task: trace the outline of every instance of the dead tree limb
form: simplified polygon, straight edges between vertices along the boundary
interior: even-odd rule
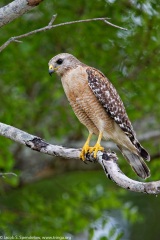
[[[103,168],[107,177],[113,181],[119,186],[128,190],[136,192],[151,194],[159,194],[160,192],[160,181],[146,182],[141,182],[133,180],[127,177],[120,169],[118,165],[117,160],[118,160],[116,156],[113,152],[111,153],[107,152],[107,153],[98,152],[98,154],[97,159]]]
[[[141,182],[133,180],[127,177],[120,169],[117,161],[118,159],[115,153],[110,151],[106,152],[101,152],[99,151],[97,155],[97,159],[93,159],[93,154],[87,154],[86,157],[86,161],[90,161],[92,162],[99,161],[97,162],[101,164],[107,177],[115,182],[119,186],[131,191],[143,193],[154,194],[159,194],[160,192],[160,181],[146,182]],[[26,146],[36,151],[50,155],[55,156],[61,157],[65,158],[79,160],[80,150],[81,149],[65,148],[61,146],[53,145],[45,141],[39,137],[32,135],[17,128],[1,123],[0,124],[0,135],[10,139]]]
[[[14,1],[13,1],[7,5],[3,7],[0,8],[0,28],[8,23],[21,16],[25,13],[32,9],[44,0],[16,0]]]

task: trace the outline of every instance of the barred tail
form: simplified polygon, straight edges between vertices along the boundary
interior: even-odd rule
[[[142,147],[138,141],[137,140],[136,146],[138,149],[141,157],[147,161],[150,161],[150,156],[148,152]]]
[[[138,176],[144,179],[148,178],[150,175],[150,171],[146,164],[145,163],[142,158],[146,159],[147,160],[151,159],[149,158],[149,154],[141,147],[142,150],[140,151],[139,152],[140,155],[136,154],[125,148],[121,146],[118,146],[118,147],[121,151],[123,155],[127,160],[131,166],[134,171],[135,171]]]

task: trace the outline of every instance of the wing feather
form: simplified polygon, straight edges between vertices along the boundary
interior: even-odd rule
[[[116,122],[129,138],[135,138],[135,133],[131,124],[122,101],[116,90],[109,80],[105,77],[105,75],[98,70],[90,67],[89,66],[86,70],[86,71],[88,75],[88,82],[89,86],[95,95],[106,111],[110,116]]]

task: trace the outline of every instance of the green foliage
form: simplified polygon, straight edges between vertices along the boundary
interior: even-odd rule
[[[0,169],[4,169],[5,168],[8,173],[13,167],[14,162],[13,161],[13,157],[9,150],[9,147],[8,146],[10,145],[11,141],[7,139],[3,140],[5,139],[1,137],[0,140],[0,149],[2,149],[0,156]],[[7,144],[7,148],[6,146]]]
[[[94,234],[94,228],[90,225],[95,222],[96,219],[101,218],[104,214],[105,218],[102,222],[102,229],[105,227],[106,223],[110,221],[109,217],[111,213],[105,211],[117,210],[121,209],[122,215],[128,222],[132,223],[132,217],[138,222],[139,216],[138,207],[135,212],[129,210],[134,208],[132,203],[132,207],[124,205],[123,196],[124,192],[118,192],[116,186],[111,182],[107,183],[106,178],[102,173],[102,171],[94,171],[96,172],[76,173],[71,173],[55,177],[52,179],[42,181],[19,189],[13,190],[9,193],[1,193],[0,202],[1,210],[0,233],[5,233],[5,235],[13,235],[13,234],[25,236],[33,235],[38,236],[47,236],[58,235],[62,236],[68,233],[74,235],[78,234],[86,228],[89,228],[90,236]],[[115,233],[117,225],[113,225],[109,232],[105,236],[111,236]],[[116,239],[117,239],[121,232],[119,232]]]
[[[130,222],[132,223],[136,223],[137,221],[140,222],[140,221],[143,222],[143,217],[139,215],[138,214],[138,208],[137,206],[133,206],[133,203],[131,202],[126,202],[123,207],[123,214],[125,218],[126,219]],[[137,217],[138,215],[138,219]]]

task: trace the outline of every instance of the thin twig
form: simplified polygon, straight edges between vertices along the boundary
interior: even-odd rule
[[[114,24],[113,24],[106,20],[104,20],[105,23],[112,26],[116,28],[120,28],[119,29],[127,31],[127,29]]]
[[[32,1],[30,0],[15,0],[0,8],[0,28],[7,24],[11,22],[15,19],[21,16],[32,9],[36,6],[40,4],[43,1],[41,0]]]
[[[89,19],[79,20],[67,22],[62,23],[54,25],[51,25],[55,19],[56,17],[56,15],[53,15],[51,20],[47,26],[40,28],[24,34],[18,36],[12,37],[5,42],[0,48],[0,52],[4,50],[10,43],[16,40],[27,37],[40,32],[49,30],[54,28],[63,26],[68,25],[80,23],[86,22],[97,21],[102,21],[112,26],[123,30],[127,30],[127,29],[120,27],[111,23],[106,20],[109,18],[97,18]]]
[[[9,175],[17,177],[17,174],[16,174],[12,172],[8,172],[6,173],[0,173],[0,177],[6,178],[4,177],[9,176],[11,176]]]
[[[18,43],[22,43],[22,41],[14,39],[13,41]]]
[[[55,20],[57,16],[57,14],[56,14],[54,15],[53,15],[48,25],[48,26],[52,26],[52,25]]]

